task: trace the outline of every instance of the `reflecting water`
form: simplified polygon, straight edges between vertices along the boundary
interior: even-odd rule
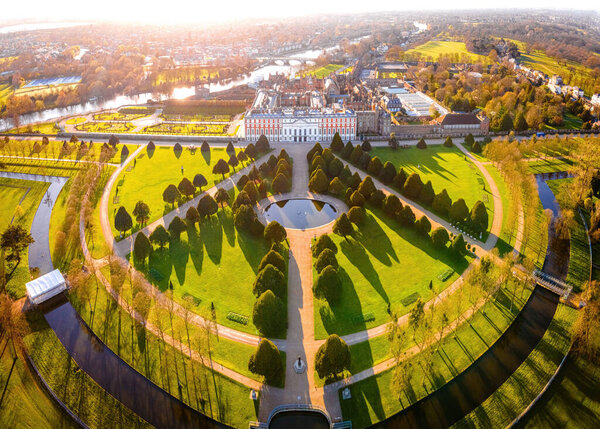
[[[336,219],[338,215],[337,211],[331,204],[311,199],[291,199],[273,203],[265,209],[265,216],[268,221],[278,221],[284,228],[299,229],[313,228],[327,224]]]

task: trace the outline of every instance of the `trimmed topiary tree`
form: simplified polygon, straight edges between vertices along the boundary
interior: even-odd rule
[[[443,145],[446,147],[450,147],[449,148],[454,146],[452,139],[450,136],[447,136],[445,140]]]
[[[186,230],[186,226],[184,222],[179,216],[175,216],[169,225],[168,230],[170,234],[173,239],[179,240],[180,238],[181,233],[185,231]]]
[[[350,156],[350,162],[353,164],[357,164],[361,158],[364,153],[360,147],[361,146],[355,146]]]
[[[440,193],[435,196],[432,205],[433,210],[443,216],[447,216],[452,205],[452,202],[445,188]]]
[[[358,191],[368,200],[371,196],[376,190],[373,180],[370,176],[366,176],[361,182],[359,186],[358,187]]]
[[[329,249],[335,253],[338,251],[337,247],[329,235],[325,234],[320,236],[312,246],[312,251],[313,257],[318,257],[321,252],[326,249]]]
[[[431,181],[428,181],[423,187],[419,195],[419,200],[424,204],[428,206],[430,206],[435,198],[435,194]]]
[[[319,142],[317,142],[307,153],[307,160],[311,163],[316,155],[320,155],[322,153],[323,149]]]
[[[210,146],[206,140],[205,139],[201,145],[201,152],[210,152]]]
[[[348,217],[351,222],[358,226],[363,224],[366,217],[364,207],[354,206],[349,209],[348,213]]]
[[[340,176],[341,172],[343,171],[344,167],[343,163],[337,158],[333,158],[327,167],[327,173],[329,177],[333,177]]]
[[[248,369],[253,373],[261,375],[265,377],[265,381],[269,384],[279,384],[283,376],[283,366],[281,360],[280,354],[276,346],[269,339],[262,339],[256,350],[251,356],[248,365]]]
[[[478,154],[482,152],[482,148],[479,142],[475,141],[471,146],[471,151],[474,153]]]
[[[368,152],[372,150],[372,146],[369,140],[367,139],[366,139],[362,142],[361,147],[361,149],[366,152]]]
[[[115,229],[119,231],[121,235],[133,227],[133,223],[132,218],[125,208],[124,206],[120,206],[115,216],[114,221]]]
[[[376,207],[382,207],[384,201],[386,196],[384,192],[380,189],[376,189],[375,192],[372,193],[370,199],[369,197],[369,202]]]
[[[186,220],[192,225],[199,222],[200,220],[200,216],[198,211],[197,208],[192,206],[187,210],[186,215]]]
[[[398,211],[402,208],[402,205],[399,198],[396,195],[390,194],[385,197],[383,204],[383,210],[389,217],[394,217]]]
[[[326,175],[321,168],[315,170],[311,176],[309,183],[309,187],[310,191],[317,193],[323,193],[327,192],[329,182]]]
[[[152,233],[150,234],[149,239],[153,244],[158,244],[161,249],[170,241],[170,236],[168,232],[163,225],[158,225]]]
[[[318,274],[327,266],[333,266],[337,271],[339,265],[334,252],[330,249],[324,249],[319,255],[314,265]]]
[[[418,173],[412,173],[406,180],[403,189],[403,193],[408,197],[412,199],[417,199],[419,196],[423,187],[423,184],[420,177]]]
[[[363,195],[358,191],[355,191],[351,194],[349,202],[352,207],[363,207],[366,201]]]
[[[133,216],[135,216],[137,222],[142,226],[149,220],[150,210],[149,206],[144,202],[140,200],[136,204],[133,211]]]
[[[339,133],[336,132],[333,137],[330,146],[331,150],[335,152],[340,152],[343,150],[344,146],[343,142],[339,134]]]
[[[339,197],[343,194],[346,188],[338,177],[334,177],[329,184],[328,188],[328,192],[331,194]]]
[[[452,239],[451,247],[456,253],[460,254],[464,254],[466,251],[466,242],[464,239],[462,234],[457,234],[459,235],[455,236],[453,240]]]
[[[253,285],[253,291],[254,295],[258,296],[270,289],[274,294],[280,298],[284,296],[286,287],[285,276],[281,271],[271,264],[267,264],[262,270],[258,272],[257,276]]]
[[[215,165],[214,166],[212,172],[214,174],[220,174],[222,175],[222,179],[224,180],[225,176],[229,171],[229,164],[223,159],[219,159]]]
[[[354,148],[353,144],[349,141],[350,142],[347,142],[340,154],[343,159],[349,160],[353,152]]]
[[[196,190],[196,187],[188,179],[184,177],[180,182],[178,186],[178,189],[181,194],[186,196],[187,198],[191,198],[194,194]]]
[[[415,227],[416,231],[422,235],[426,235],[430,232],[431,228],[431,224],[427,217],[423,216],[415,222]]]
[[[487,230],[489,221],[487,212],[485,204],[481,201],[478,200],[473,207],[470,213],[470,221],[472,226],[476,232],[483,232]]]
[[[215,201],[219,204],[220,204],[222,209],[224,208],[224,204],[229,204],[230,200],[230,196],[228,192],[223,188],[218,188],[217,192],[215,194]]]
[[[201,174],[196,174],[193,179],[193,184],[195,187],[200,189],[200,191],[202,191],[202,187],[206,186],[208,183],[205,177]]]
[[[258,190],[255,183],[251,180],[247,181],[243,188],[243,191],[247,194],[250,199],[252,203],[256,203],[259,199],[260,198]]]
[[[330,377],[335,376],[347,369],[349,369],[351,361],[351,356],[349,348],[345,341],[337,335],[334,334],[329,336],[324,344],[320,346],[315,357],[315,368],[320,378]]]
[[[336,267],[329,265],[323,268],[317,278],[313,287],[313,292],[316,297],[326,299],[330,304],[334,304],[338,302],[341,294],[341,281]]]
[[[287,239],[287,234],[285,228],[280,224],[276,221],[271,221],[266,227],[264,231],[264,238],[269,244],[282,242]]]
[[[283,256],[272,248],[262,259],[257,270],[260,271],[267,266],[266,265],[270,264],[274,266],[278,269],[283,273],[286,271],[286,264]],[[278,243],[273,243],[274,246]]]
[[[260,153],[268,151],[270,149],[270,145],[268,140],[264,134],[262,134],[257,141],[256,146],[255,144],[256,151]]]
[[[211,195],[206,195],[201,198],[198,204],[197,209],[201,217],[202,218],[209,217],[217,213],[218,209],[218,204]]]
[[[343,237],[347,240],[347,235],[353,235],[354,229],[346,213],[342,213],[339,218],[335,222],[333,228],[334,233]]]
[[[415,222],[416,217],[410,206],[406,205],[404,207],[397,212],[397,217],[398,221],[402,226],[409,227],[413,226]]]
[[[383,164],[380,159],[376,156],[372,158],[371,158],[368,165],[367,170],[369,174],[375,176],[379,176],[383,168]]]
[[[398,191],[402,191],[404,187],[405,183],[407,179],[407,176],[405,172],[401,167],[400,169],[393,179],[392,184]]]
[[[441,248],[445,247],[449,240],[449,235],[446,229],[445,228],[440,226],[440,227],[436,228],[431,234],[432,241],[435,247]]]
[[[427,144],[424,138],[422,137],[418,142],[416,146],[419,149],[427,149]]]
[[[379,175],[379,178],[383,183],[388,184],[392,183],[397,173],[395,166],[389,161],[386,161]]]
[[[285,304],[271,290],[267,290],[259,296],[254,305],[252,319],[253,323],[262,335],[267,336],[275,336],[285,331],[286,323],[286,311]]]
[[[465,138],[464,143],[468,146],[472,146],[475,141],[473,136],[470,132]]]
[[[136,238],[134,244],[134,254],[135,258],[139,261],[144,261],[150,254],[152,250],[152,246],[147,236],[141,231],[136,235]]]
[[[181,195],[178,189],[175,185],[171,184],[167,186],[167,187],[163,193],[163,200],[167,203],[172,204],[174,209],[174,204],[175,202],[180,196]]]
[[[461,198],[453,203],[449,211],[449,216],[453,221],[458,222],[463,222],[469,215],[469,211],[464,199]]]

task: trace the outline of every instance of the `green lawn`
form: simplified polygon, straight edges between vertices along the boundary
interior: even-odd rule
[[[51,134],[55,134],[60,131],[55,122],[48,122],[46,123],[36,124],[32,125],[22,126],[18,128],[11,129],[9,132],[12,133],[30,133]]]
[[[115,238],[119,236],[112,221],[114,215],[120,206],[124,206],[131,215],[138,200],[142,200],[151,208],[150,223],[173,210],[172,205],[164,202],[162,195],[169,184],[177,185],[186,176],[191,182],[196,174],[203,174],[209,184],[202,189],[206,190],[222,181],[222,175],[212,173],[213,167],[219,159],[229,160],[229,155],[224,148],[211,148],[210,153],[197,151],[193,154],[188,150],[184,150],[178,158],[175,154],[172,147],[158,146],[151,158],[145,150],[124,170],[120,174],[111,192],[108,208],[109,217]],[[236,167],[236,172],[242,166]]]
[[[459,55],[461,59],[463,56],[467,56],[470,62],[478,62],[486,60],[484,56],[472,53],[467,50],[464,42],[431,40],[412,49],[407,50],[405,53],[405,58],[412,58],[419,54],[425,59],[429,59],[432,61],[437,61],[440,55]]]
[[[38,387],[37,382],[26,363],[18,356],[11,374],[14,354],[10,345],[6,346],[7,340],[5,335],[0,342],[0,348],[4,351],[0,357],[0,371],[1,389],[7,388],[1,405],[0,420],[0,426],[7,428],[12,427],[20,427],[25,424],[29,427],[50,427],[73,428],[77,426],[64,414],[42,388]]]
[[[125,133],[133,131],[136,127],[134,125],[128,122],[88,122],[76,125],[75,124],[75,129],[82,132],[101,133]]]
[[[530,404],[547,383],[556,370],[562,359],[569,349],[571,340],[569,330],[577,316],[577,310],[560,304],[554,318],[544,336],[529,356],[504,384],[476,409],[453,427],[458,428],[489,427],[508,427],[513,420]],[[565,427],[556,425],[556,420],[552,425],[544,424],[540,427]]]
[[[228,135],[227,131],[229,127],[229,123],[218,124],[202,123],[183,124],[175,123],[162,123],[157,125],[152,125],[144,128],[140,133],[155,134],[166,134],[189,135]]]
[[[28,181],[0,178],[0,233],[4,231],[11,223],[19,224],[29,231],[31,226],[32,221],[39,205],[42,200],[49,185],[43,182]],[[12,298],[19,298],[25,295],[25,283],[30,280],[28,261],[28,252],[24,251],[21,256],[21,261],[8,282],[7,287],[7,291]],[[13,269],[9,267],[7,270],[7,275]]]
[[[532,161],[528,163],[529,169],[532,174],[547,173],[569,171],[573,169],[574,163],[571,159],[567,158],[550,158],[547,159]]]
[[[512,291],[502,288],[491,301],[484,305],[485,315],[480,310],[469,319],[470,323],[464,322],[455,330],[453,335],[448,335],[443,339],[440,347],[434,352],[433,363],[433,371],[423,372],[422,366],[418,364],[420,355],[410,357],[412,372],[409,388],[403,390],[399,400],[397,395],[391,391],[391,382],[393,371],[389,370],[350,385],[351,399],[347,400],[340,399],[344,419],[352,420],[353,428],[364,428],[396,413],[442,386],[464,370],[482,354],[500,337],[517,315],[529,296],[529,290],[523,297],[515,296],[515,305],[511,309],[510,298]]]
[[[327,77],[331,74],[344,67],[344,65],[340,64],[327,64],[327,65],[319,67],[315,69],[309,70],[301,74],[304,76],[312,76],[321,79]]]
[[[435,248],[430,239],[420,236],[412,229],[403,228],[380,211],[367,209],[367,218],[360,231],[347,241],[337,235],[331,235],[339,249],[337,256],[342,283],[341,300],[332,307],[325,300],[315,299],[315,337],[321,339],[332,333],[343,335],[359,331],[383,324],[389,321],[388,304],[401,315],[407,313],[418,296],[424,301],[428,301],[434,294],[428,287],[430,280],[437,293],[449,286],[469,264],[469,259],[463,257],[458,258],[450,251]],[[444,283],[437,277],[450,268],[455,271]],[[361,316],[373,319],[367,322],[360,320]]]
[[[246,332],[256,333],[251,320],[255,298],[251,291],[260,261],[269,249],[262,237],[258,239],[245,232],[239,232],[233,225],[232,211],[226,207],[224,211],[220,209],[218,214],[201,223],[199,228],[189,228],[187,233],[183,233],[179,241],[173,240],[169,246],[162,249],[156,248],[145,267],[136,262],[136,268],[145,273],[147,278],[161,290],[166,291],[172,283],[175,297],[179,299],[189,296],[193,299],[196,306],[194,311],[208,318],[211,314],[210,307],[214,304],[218,322]],[[227,319],[229,311],[249,317],[250,321],[246,326]]]
[[[578,210],[574,210],[574,221],[570,233],[570,249],[569,266],[566,281],[574,287],[573,292],[577,293],[581,291],[584,285],[590,278],[590,264],[591,264],[589,247],[586,230]],[[556,196],[562,187],[568,186],[572,178],[549,180],[546,182]]]
[[[7,99],[11,96],[13,92],[13,87],[9,84],[0,84],[0,107],[5,105]]]

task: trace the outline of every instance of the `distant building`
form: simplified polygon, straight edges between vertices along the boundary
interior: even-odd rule
[[[357,135],[366,134],[377,134],[379,129],[379,125],[378,112],[374,110],[370,110],[366,111],[356,111],[357,119]]]
[[[600,107],[600,94],[594,94],[591,98],[591,103],[596,106]]]
[[[563,84],[563,80],[561,76],[557,75],[553,75],[550,79],[549,82],[554,85],[561,85]]]
[[[449,113],[440,118],[439,122],[443,131],[450,132],[478,133],[482,132],[487,133],[489,130],[489,121],[488,117],[480,118],[476,115],[471,113],[460,114],[456,113]]]

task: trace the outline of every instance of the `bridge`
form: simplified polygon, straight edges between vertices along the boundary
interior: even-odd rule
[[[569,296],[572,290],[572,286],[565,282],[559,279],[553,277],[537,269],[533,271],[533,277],[537,284],[553,292],[560,296],[564,299],[568,299]]]

